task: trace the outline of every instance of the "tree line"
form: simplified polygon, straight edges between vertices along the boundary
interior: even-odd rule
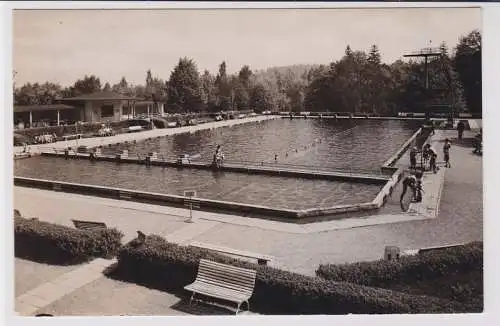
[[[294,112],[307,111],[391,114],[400,111],[418,112],[431,105],[447,105],[459,112],[467,109],[472,113],[482,113],[481,88],[481,33],[475,30],[460,38],[451,54],[446,44],[442,43],[439,49],[440,55],[429,61],[429,78],[426,82],[423,60],[396,61],[390,64],[383,63],[378,45],[373,45],[368,52],[346,48],[342,58],[327,65],[299,65],[273,68],[253,72],[247,64],[234,74],[228,74],[227,62],[223,61],[215,75],[206,70],[200,73],[194,60],[181,57],[166,81],[156,77],[148,69],[144,85],[131,85],[124,76],[117,84],[101,83],[100,78],[94,75],[85,76],[66,89],[55,83],[28,83],[14,90],[14,101],[17,105],[54,103],[64,98],[101,91],[111,91],[156,102],[166,102],[168,112],[212,112],[233,110],[280,111]]]

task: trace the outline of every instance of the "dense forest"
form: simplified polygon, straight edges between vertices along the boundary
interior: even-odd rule
[[[168,112],[212,112],[224,110],[289,111],[299,112],[304,111],[371,113],[383,115],[401,111],[420,112],[431,105],[450,105],[457,113],[467,110],[473,113],[482,113],[481,86],[481,33],[476,30],[462,37],[457,45],[451,49],[443,42],[439,49],[440,55],[430,59],[428,88],[426,84],[423,60],[399,60],[388,65],[382,62],[381,53],[377,45],[373,45],[367,52],[346,47],[344,56],[339,60],[323,65],[296,65],[253,71],[246,64],[235,74],[228,74],[226,61],[220,64],[218,72],[214,75],[207,70],[200,72],[195,62],[188,58],[180,58],[167,80],[152,76],[152,72],[147,70],[144,85],[131,85],[124,76],[117,84],[101,83],[100,78],[90,74],[75,82],[73,86],[64,88],[54,83],[28,83],[20,87],[14,86],[14,104],[18,105],[54,103],[64,98],[99,91],[112,91],[149,100],[166,102]]]

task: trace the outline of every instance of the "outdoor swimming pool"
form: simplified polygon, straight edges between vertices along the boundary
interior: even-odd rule
[[[232,127],[221,128],[152,139],[148,141],[104,147],[103,153],[112,153],[127,147],[131,153],[145,153],[155,151],[170,158],[185,153],[200,156],[201,160],[210,161],[217,144],[222,144],[227,162],[256,161],[272,162],[276,152],[279,163],[336,169],[355,169],[379,173],[381,164],[400,147],[419,127],[419,123],[414,121],[348,120],[339,121],[329,120],[297,120],[280,119],[257,123],[250,123]],[[182,169],[140,165],[103,162],[92,162],[85,160],[68,160],[52,157],[36,157],[28,159],[15,161],[15,176],[98,185],[178,195],[182,195],[184,190],[196,190],[198,197],[203,198],[296,210],[366,202],[372,201],[382,186],[371,184],[303,179],[190,169]]]

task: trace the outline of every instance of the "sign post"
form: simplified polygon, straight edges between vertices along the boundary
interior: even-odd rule
[[[196,191],[192,190],[190,191],[184,191],[184,195],[185,199],[184,200],[184,204],[185,206],[189,206],[190,214],[189,219],[185,220],[186,223],[193,223],[193,207],[198,208],[200,207],[197,201],[195,201],[191,198],[196,197]]]

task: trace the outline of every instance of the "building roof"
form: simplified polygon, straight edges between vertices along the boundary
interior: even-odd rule
[[[82,94],[82,95],[70,98],[64,98],[63,101],[85,101],[112,100],[134,100],[137,98],[128,96],[113,92],[93,92],[95,93],[87,94]]]
[[[51,104],[47,105],[18,105],[14,106],[14,113],[29,112],[50,111],[61,110],[65,110],[74,109],[75,107],[69,105],[61,104]]]

